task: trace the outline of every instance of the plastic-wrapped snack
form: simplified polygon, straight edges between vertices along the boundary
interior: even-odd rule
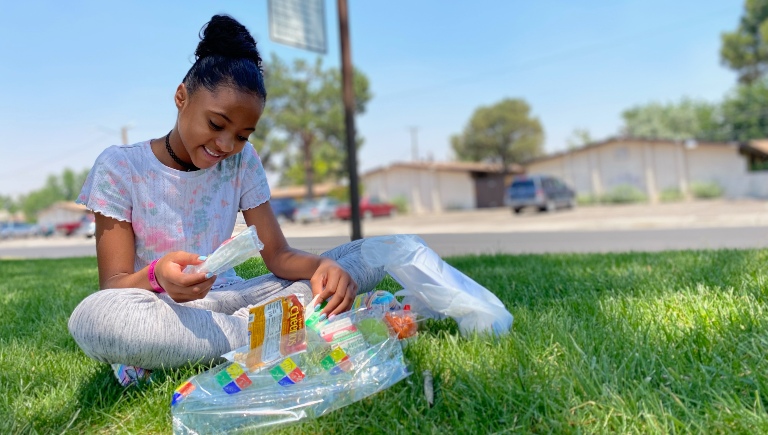
[[[246,230],[222,243],[201,265],[189,265],[184,270],[185,273],[211,273],[214,275],[218,275],[244,262],[250,258],[258,254],[264,247],[263,243],[258,238],[255,226],[249,226]]]
[[[302,351],[306,349],[306,338],[303,306],[295,295],[278,299],[264,305],[251,308],[249,312],[248,332],[250,341],[249,348],[242,362],[251,371],[292,354]]]
[[[244,355],[250,351],[246,348],[223,355],[230,361],[189,379],[180,386],[174,394],[171,408],[174,433],[191,434],[224,433],[229,434],[250,433],[321,416],[390,387],[410,374],[403,355],[399,332],[384,316],[391,315],[399,319],[404,310],[390,311],[388,304],[374,304],[370,307],[342,313],[330,321],[319,316],[320,309],[312,308],[305,322],[303,348],[292,353],[278,352],[281,356],[276,359],[262,358],[262,363],[249,370]],[[277,302],[284,308],[287,301],[280,299],[266,304],[264,311],[266,318],[271,309],[266,307]],[[255,334],[258,329],[251,328],[251,334]],[[289,308],[288,312],[296,312],[295,308]]]

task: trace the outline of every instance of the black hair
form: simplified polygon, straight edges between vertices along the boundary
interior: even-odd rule
[[[256,47],[256,43],[246,27],[233,18],[227,15],[214,15],[209,22],[205,24],[201,30],[200,41],[195,52],[196,60],[186,75],[183,81],[190,95],[194,93],[201,85],[210,91],[214,91],[219,85],[231,86],[241,90],[257,94],[262,100],[266,100],[266,91],[264,83],[261,57]]]

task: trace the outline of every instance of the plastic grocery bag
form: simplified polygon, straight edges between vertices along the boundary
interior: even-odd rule
[[[418,315],[429,318],[443,318],[447,316],[456,320],[461,332],[465,335],[474,331],[481,332],[492,332],[498,335],[508,332],[513,322],[513,317],[496,296],[473,280],[444,261],[419,237],[414,235],[394,235],[369,238],[363,242],[361,249],[364,260],[373,267],[383,267],[403,288],[395,296],[404,296],[402,303],[410,305],[411,309]]]
[[[231,434],[261,432],[301,420],[319,417],[390,387],[410,374],[405,362],[399,337],[414,335],[417,322],[413,314],[389,303],[395,296],[387,297],[380,291],[357,297],[363,299],[356,305],[360,308],[338,315],[331,321],[320,316],[320,310],[310,306],[303,310],[297,297],[280,298],[250,310],[249,328],[251,343],[222,356],[229,361],[187,380],[174,391],[171,408],[174,434]]]
[[[214,275],[218,275],[244,262],[250,258],[258,254],[264,247],[263,243],[258,238],[255,226],[249,226],[247,229],[222,243],[202,264],[196,265],[188,265],[184,270],[185,273],[206,273],[210,272]]]

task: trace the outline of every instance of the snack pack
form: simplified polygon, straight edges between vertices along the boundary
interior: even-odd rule
[[[263,243],[258,238],[255,226],[249,226],[246,230],[231,238],[222,243],[201,265],[188,265],[184,270],[185,273],[212,273],[212,275],[218,275],[244,262],[250,258],[258,254],[264,247]]]
[[[321,416],[388,388],[410,374],[403,355],[401,337],[406,338],[416,333],[416,322],[409,328],[402,329],[401,322],[390,322],[394,318],[400,319],[414,314],[400,308],[395,298],[387,292],[378,291],[358,296],[357,308],[336,316],[331,320],[321,317],[320,312],[325,302],[316,305],[314,300],[304,308],[299,297],[291,296],[274,300],[261,307],[251,308],[249,322],[250,344],[223,355],[227,362],[189,379],[177,388],[172,399],[173,431],[178,434],[248,433]]]

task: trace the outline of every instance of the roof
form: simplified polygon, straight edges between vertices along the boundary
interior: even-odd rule
[[[525,162],[525,165],[553,159],[566,155],[601,147],[608,145],[617,143],[638,144],[643,143],[666,144],[675,144],[680,145],[686,142],[673,140],[635,137],[611,137],[601,141],[593,142],[574,149],[561,151],[535,158]],[[698,146],[731,146],[735,143],[727,142],[720,142],[702,141],[696,140],[695,143]]]
[[[364,173],[363,175],[367,176],[386,171],[397,169],[427,170],[431,171],[450,172],[490,173],[500,173],[502,168],[501,164],[497,164],[478,162],[450,161],[439,162],[431,161],[417,161],[415,162],[395,162],[388,165],[375,168]],[[513,163],[510,167],[510,172],[515,173],[524,173],[524,169],[519,165]]]
[[[82,204],[75,203],[74,201],[58,201],[45,209],[41,212],[45,212],[56,209],[61,209],[71,211],[80,212],[84,212],[84,213],[88,211],[86,206]]]
[[[307,190],[306,185],[296,185],[294,186],[279,186],[271,189],[271,198],[302,198],[306,196]],[[316,196],[324,196],[329,194],[334,189],[338,187],[338,184],[332,183],[322,183],[313,185],[313,194]]]
[[[747,154],[754,154],[758,155],[762,157],[768,157],[768,139],[760,139],[758,140],[752,140],[747,142],[740,145],[740,152]]]

